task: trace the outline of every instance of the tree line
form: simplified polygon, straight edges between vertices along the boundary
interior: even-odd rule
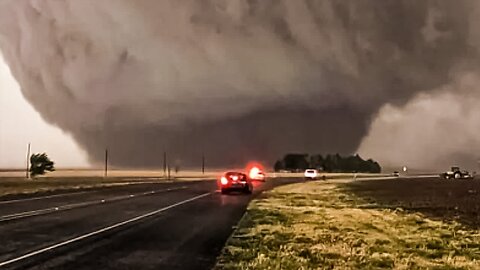
[[[352,173],[356,172],[363,173],[381,173],[381,167],[379,163],[371,159],[365,160],[358,155],[342,156],[338,154],[328,154],[324,156],[320,154],[315,155],[301,154],[287,154],[281,159],[276,162],[274,166],[274,171],[280,171],[284,170],[291,171],[302,171],[309,168],[312,168],[327,172],[337,172]]]

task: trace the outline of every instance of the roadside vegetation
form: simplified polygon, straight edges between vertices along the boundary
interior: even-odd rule
[[[437,180],[377,180],[375,181],[337,182],[311,182],[280,187],[252,202],[237,229],[228,241],[218,261],[216,269],[480,269],[480,234],[478,230],[478,212],[480,201],[477,194],[480,189],[480,184],[476,182],[441,182]]]
[[[48,157],[46,153],[41,153],[43,154],[37,153],[39,154],[32,154],[30,157],[30,167],[29,171],[31,177],[35,177],[39,175],[44,175],[47,171],[51,172],[55,171],[54,162]]]

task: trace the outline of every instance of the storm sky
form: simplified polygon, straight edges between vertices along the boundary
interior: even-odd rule
[[[23,97],[18,84],[11,74],[6,64],[0,54],[0,168],[23,168],[26,164],[27,143],[30,143],[32,152],[45,152],[61,167],[85,167],[89,165],[87,159],[86,153],[79,148],[68,134],[66,134],[60,129],[52,126],[45,122],[37,112],[26,101]]]
[[[190,166],[198,165],[203,152],[212,166],[235,166],[254,159],[271,163],[287,152],[327,153],[338,152],[345,154],[359,152],[366,157],[372,157],[389,166],[409,165],[420,168],[439,168],[454,163],[476,167],[480,142],[476,139],[478,113],[475,105],[480,98],[477,90],[480,31],[476,28],[480,3],[473,1],[396,1],[234,0],[164,0],[101,0],[67,1],[3,0],[0,4],[0,48],[26,99],[45,120],[71,136],[86,153],[93,164],[101,161],[105,147],[110,148],[114,165],[129,167],[161,166],[160,153],[167,151],[174,162]]]

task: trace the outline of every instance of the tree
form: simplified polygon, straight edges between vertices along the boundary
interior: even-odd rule
[[[30,174],[33,178],[34,177],[38,175],[42,175],[46,173],[46,171],[51,171],[49,172],[55,171],[54,164],[54,162],[50,160],[46,153],[41,153],[43,154],[36,153],[38,154],[32,154],[30,158],[30,165],[31,163],[30,170]]]
[[[280,160],[278,160],[274,165],[274,171],[277,172],[278,172],[285,169],[285,167],[282,161]]]
[[[380,173],[381,171],[381,167],[378,162],[375,161],[371,159],[370,159],[365,163],[367,163],[368,171],[372,173]]]
[[[321,154],[317,154],[310,157],[310,166],[311,168],[315,168],[319,170],[324,170],[324,159],[322,155]]]
[[[307,154],[287,154],[283,159],[278,161],[275,164],[275,170],[286,169],[292,171],[299,171],[304,170],[309,167],[312,168],[316,168],[328,172],[358,173],[381,173],[381,167],[379,163],[371,159],[367,160],[362,159],[358,154],[354,155],[344,156],[338,154],[328,154],[324,156],[318,154],[310,156]]]
[[[308,155],[306,154],[286,154],[283,160],[286,169],[292,171],[304,170],[308,168],[309,167],[309,163],[307,160]]]
[[[329,154],[325,156],[324,163],[323,162],[324,170],[327,172],[332,172],[336,169],[335,165],[334,156],[333,156],[330,154]]]

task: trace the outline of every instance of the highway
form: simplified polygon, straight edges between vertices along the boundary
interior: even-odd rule
[[[25,196],[0,200],[0,269],[211,269],[225,242],[245,211],[250,200],[262,192],[279,185],[302,181],[294,178],[278,178],[264,183],[256,182],[253,195],[234,194],[230,195],[222,195],[216,191],[217,187],[215,180],[190,182],[155,183],[92,189],[65,193]]]

